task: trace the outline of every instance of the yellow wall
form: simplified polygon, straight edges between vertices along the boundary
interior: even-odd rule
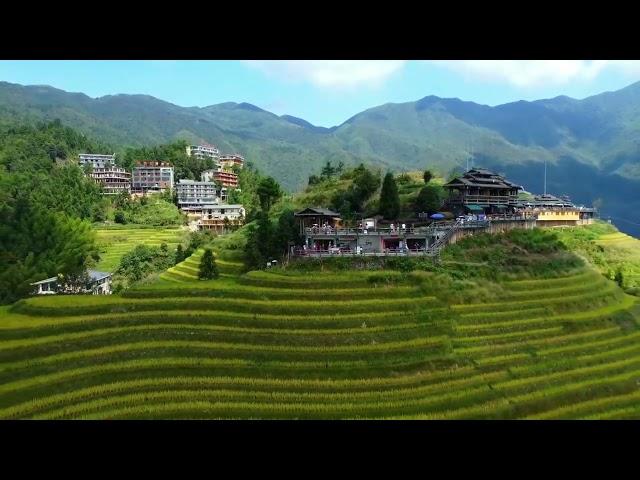
[[[538,214],[537,221],[555,221],[559,220],[570,221],[574,221],[579,220],[579,212],[575,211],[543,211]]]

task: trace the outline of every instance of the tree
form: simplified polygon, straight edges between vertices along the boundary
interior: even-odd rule
[[[167,251],[155,246],[141,245],[137,245],[135,248],[128,252],[122,257],[117,272],[132,282],[136,282],[155,272],[162,271],[173,266],[174,257]]]
[[[88,273],[86,270],[79,271],[66,274],[58,274],[58,279],[59,291],[62,293],[79,294],[85,291],[90,280]]]
[[[437,187],[432,185],[424,186],[419,193],[415,203],[415,212],[420,213],[424,212],[433,213],[439,209],[442,203],[442,196],[441,187]]]
[[[400,199],[396,183],[392,173],[388,172],[384,178],[380,195],[379,208],[380,214],[386,219],[390,220],[397,219],[400,213]]]
[[[377,190],[380,186],[380,180],[379,173],[368,170],[362,163],[348,174],[353,181],[346,191],[342,190],[337,191],[332,200],[332,207],[346,217],[351,217],[357,212],[362,212],[365,203]]]
[[[622,288],[624,283],[624,278],[622,270],[619,268],[616,272],[614,280],[618,285],[618,286]]]
[[[423,174],[423,179],[425,184],[428,184],[431,180],[433,177],[432,172],[428,170],[425,170]]]
[[[258,186],[257,190],[257,194],[260,200],[260,203],[262,210],[268,212],[273,202],[282,195],[279,184],[271,177],[268,177],[261,180]]]
[[[183,248],[181,244],[178,244],[178,245],[176,249],[174,260],[175,265],[176,264],[180,263],[185,260],[185,253]]]
[[[321,172],[321,177],[324,178],[330,178],[335,175],[336,171],[336,168],[332,166],[331,162],[327,161]]]
[[[208,248],[206,248],[202,257],[199,268],[199,279],[203,280],[206,279],[214,279],[219,277],[219,273],[212,250]]]
[[[127,223],[126,218],[124,212],[120,211],[116,211],[118,212],[115,212],[114,221],[117,223],[121,224],[125,224]]]
[[[299,230],[299,226],[293,210],[289,209],[283,211],[278,220],[278,225],[275,234],[275,250],[283,256],[287,255],[289,251],[289,246],[291,242],[295,245],[300,245],[303,239],[300,237]]]

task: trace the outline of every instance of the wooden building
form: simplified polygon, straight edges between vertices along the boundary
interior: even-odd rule
[[[298,219],[301,235],[308,233],[330,233],[340,226],[341,220],[340,214],[329,209],[317,207],[309,207],[293,215]]]
[[[442,186],[448,190],[448,197],[446,201],[449,210],[458,215],[466,213],[481,214],[490,214],[512,212],[518,204],[518,192],[523,188],[511,182],[499,175],[485,169],[478,168],[470,170]]]

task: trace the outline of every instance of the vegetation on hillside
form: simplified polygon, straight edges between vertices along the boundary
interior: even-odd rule
[[[616,280],[620,286],[627,289],[631,293],[640,294],[640,240],[621,233],[613,225],[603,222],[599,222],[592,225],[580,227],[565,228],[558,230],[558,235],[562,242],[570,249],[580,254],[596,267],[603,275],[612,280]]]
[[[112,209],[113,221],[120,224],[130,224],[160,226],[177,226],[186,224],[186,217],[171,200],[170,194],[155,194],[141,197],[133,198],[124,191],[114,199]]]
[[[1,127],[0,132],[0,216],[2,220],[0,227],[0,302],[10,302],[29,293],[31,289],[28,283],[59,275],[75,275],[94,263],[97,256],[94,236],[90,227],[90,221],[103,216],[106,206],[98,188],[94,182],[84,177],[83,172],[73,160],[79,151],[95,151],[105,147],[56,122],[29,127]]]

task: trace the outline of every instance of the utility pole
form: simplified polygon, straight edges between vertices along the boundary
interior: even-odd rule
[[[547,191],[547,161],[545,157],[544,164],[544,195],[546,195]]]

